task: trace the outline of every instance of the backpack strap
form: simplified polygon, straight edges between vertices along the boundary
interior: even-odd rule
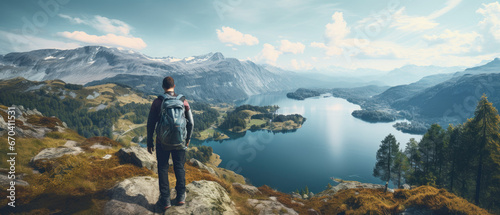
[[[182,94],[178,94],[180,95],[177,95],[176,99],[180,100],[184,102],[185,98]]]

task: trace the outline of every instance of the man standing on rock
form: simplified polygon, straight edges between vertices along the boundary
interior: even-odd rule
[[[174,92],[175,85],[172,77],[168,76],[163,79],[162,86],[165,92],[153,101],[149,114],[147,124],[147,142],[148,152],[152,154],[154,150],[153,137],[154,132],[156,131],[156,153],[158,164],[158,171],[160,196],[157,205],[164,210],[168,209],[171,205],[168,172],[169,164],[168,162],[171,153],[176,180],[176,184],[175,188],[177,193],[175,201],[175,205],[184,205],[186,196],[185,177],[184,164],[186,160],[186,150],[189,145],[191,135],[194,125],[192,113],[189,105],[185,97]]]

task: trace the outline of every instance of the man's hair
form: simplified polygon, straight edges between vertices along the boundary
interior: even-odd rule
[[[162,87],[165,89],[169,89],[175,86],[174,81],[174,79],[170,76],[168,76],[163,79]]]

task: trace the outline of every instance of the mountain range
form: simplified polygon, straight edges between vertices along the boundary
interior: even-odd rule
[[[488,63],[453,73],[446,73],[427,76],[414,83],[395,86],[391,87],[376,95],[359,99],[359,96],[351,94],[343,95],[344,98],[350,99],[356,103],[360,104],[365,110],[388,110],[412,121],[427,124],[437,123],[442,125],[463,123],[467,119],[472,117],[478,101],[483,94],[487,96],[489,101],[493,103],[496,107],[500,107],[500,95],[496,92],[500,92],[500,59],[496,58]]]
[[[32,81],[39,81],[59,79],[67,83],[78,84],[93,86],[109,82],[126,85],[147,94],[162,94],[161,81],[164,76],[173,76],[176,81],[176,90],[194,100],[214,103],[221,102],[231,102],[247,98],[252,95],[268,92],[290,90],[302,87],[308,88],[357,87],[369,85],[391,86],[413,82],[429,74],[444,73],[448,74],[459,69],[455,67],[419,66],[409,65],[388,72],[372,69],[349,69],[337,67],[332,67],[322,70],[313,70],[302,72],[291,71],[267,64],[257,64],[249,60],[240,60],[233,58],[228,58],[219,52],[182,58],[170,57],[151,57],[135,51],[99,46],[87,46],[68,50],[49,49],[37,50],[26,52],[18,52],[0,55],[0,79],[8,79],[16,77],[23,77]]]
[[[176,81],[177,90],[191,99],[212,102],[227,102],[245,98],[250,95],[293,88],[292,80],[294,76],[293,72],[282,74],[274,73],[250,61],[243,61],[233,58],[225,58],[220,52],[180,59],[172,57],[152,58],[137,52],[99,46],[88,46],[69,50],[46,49],[20,53],[10,53],[0,57],[0,79],[8,79],[20,76],[30,80],[38,81],[59,79],[68,83],[77,84],[84,84],[88,86],[96,85],[105,82],[113,82],[127,85],[150,94],[158,94],[162,92],[161,81],[165,76],[173,76]]]

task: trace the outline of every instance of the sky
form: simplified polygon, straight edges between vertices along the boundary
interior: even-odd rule
[[[220,51],[224,56],[253,61],[262,64],[268,64],[290,70],[301,71],[329,69],[340,67],[352,69],[363,68],[390,70],[404,65],[473,66],[500,56],[500,5],[499,1],[471,0],[338,0],[334,1],[318,0],[204,0],[164,1],[148,0],[137,1],[127,0],[100,1],[54,0],[30,0],[24,1],[0,0],[0,55],[12,52],[21,52],[47,48],[70,49],[87,45],[100,45],[135,50],[151,57],[170,57],[182,58]]]

